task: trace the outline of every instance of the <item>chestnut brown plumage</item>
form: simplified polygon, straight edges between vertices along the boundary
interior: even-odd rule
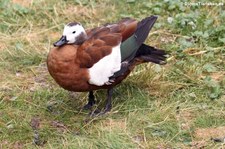
[[[155,21],[157,17],[151,16],[139,22],[133,19],[126,18],[117,23],[111,24],[107,24],[103,26],[92,29],[86,30],[87,35],[82,37],[82,38],[86,39],[82,43],[76,44],[65,44],[60,43],[59,47],[55,47],[51,49],[48,55],[47,62],[48,70],[51,75],[59,85],[65,89],[70,91],[81,92],[89,91],[89,101],[85,108],[90,108],[95,102],[93,92],[94,90],[103,89],[108,89],[107,103],[103,112],[104,113],[111,110],[111,101],[112,91],[113,87],[120,83],[126,78],[136,65],[146,62],[151,62],[159,64],[165,64],[166,54],[165,50],[160,50],[144,44],[143,43],[147,36]],[[120,70],[114,73],[109,79],[109,83],[105,83],[104,85],[97,85],[88,83],[90,79],[89,68],[90,68],[102,59],[107,56],[112,52],[113,47],[118,46],[121,42],[121,66]],[[79,23],[73,23],[76,25]],[[107,66],[104,67],[107,69]]]

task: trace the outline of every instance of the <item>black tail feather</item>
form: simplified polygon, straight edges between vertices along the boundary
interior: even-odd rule
[[[138,21],[137,27],[133,35],[123,42],[121,46],[121,51],[122,61],[132,61],[134,59],[135,55],[139,48],[144,42],[148,36],[148,35],[150,31],[157,19],[157,16],[151,16],[144,19],[139,22]]]
[[[162,65],[165,64],[166,64],[166,60],[168,56],[168,55],[164,50],[158,49],[155,48],[144,44],[142,44],[137,51],[134,59],[133,59],[130,61],[126,61],[122,62],[121,69],[117,72],[111,77],[109,78],[112,79],[122,75],[127,71],[128,71],[129,67],[135,60],[135,58],[138,58],[139,58],[145,61],[146,62],[151,62]]]
[[[138,23],[137,28],[135,32],[136,40],[138,43],[140,47],[141,45],[146,39],[150,31],[154,24],[157,19],[157,16],[151,16],[149,17],[148,17],[144,19],[139,22]]]
[[[140,58],[146,61],[147,62],[152,62],[158,64],[166,64],[167,53],[164,50],[158,49],[155,48],[144,44],[142,44],[140,48],[138,50],[136,54],[136,57]]]

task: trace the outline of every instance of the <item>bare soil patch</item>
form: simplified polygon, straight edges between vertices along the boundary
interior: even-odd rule
[[[225,137],[225,126],[220,126],[222,127],[210,128],[200,128],[196,129],[195,134],[194,134],[197,139],[208,140],[212,138],[221,138]]]
[[[12,3],[22,5],[20,6],[29,7],[33,2],[33,0],[12,0]]]

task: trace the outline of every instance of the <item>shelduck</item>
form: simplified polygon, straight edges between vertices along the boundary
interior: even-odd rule
[[[117,23],[107,24],[89,30],[85,30],[81,24],[76,22],[69,23],[65,25],[62,37],[58,41],[54,43],[55,47],[50,50],[47,60],[47,65],[49,73],[60,86],[66,90],[78,92],[89,92],[88,102],[84,107],[84,109],[90,109],[95,103],[95,97],[93,93],[94,90],[103,89],[107,89],[107,95],[105,108],[99,113],[103,114],[111,110],[112,107],[111,100],[113,89],[116,85],[120,83],[126,78],[136,65],[146,62],[151,62],[162,65],[166,63],[166,51],[158,49],[145,44],[144,43],[158,16],[151,16],[139,21],[129,18],[123,19]]]

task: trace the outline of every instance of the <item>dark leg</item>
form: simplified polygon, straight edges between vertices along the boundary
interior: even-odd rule
[[[112,102],[111,98],[112,100],[113,88],[111,88],[107,90],[107,95],[106,104],[104,109],[103,114],[110,111],[112,107],[112,105],[111,100]]]
[[[113,92],[113,88],[111,88],[107,90],[107,95],[106,104],[104,108],[105,109],[101,111],[98,109],[95,110],[90,113],[91,117],[93,117],[103,115],[111,110],[112,106],[111,100]]]
[[[90,110],[95,103],[96,103],[94,93],[93,95],[93,91],[90,91],[89,94],[88,99],[88,103],[82,108],[85,110]]]
[[[90,113],[90,116],[93,117],[103,115],[108,112],[112,109],[112,98],[113,88],[111,88],[107,90],[107,93],[106,104],[104,108],[105,109],[101,111],[98,109],[96,109]]]

